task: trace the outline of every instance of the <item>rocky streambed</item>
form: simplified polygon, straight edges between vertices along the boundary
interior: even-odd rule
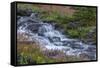
[[[47,22],[44,22],[40,19],[39,18],[37,14],[36,13],[32,13],[28,16],[17,16],[17,37],[18,41],[23,42],[33,42],[33,41],[38,44],[39,44],[43,51],[44,50],[59,50],[64,52],[65,54],[65,55],[69,56],[82,57],[85,59],[85,58],[91,60],[96,60],[96,45],[89,45],[84,43],[80,40],[76,39],[71,39],[69,38],[60,31],[56,29],[55,30],[55,25]],[[19,39],[20,38],[22,39]]]

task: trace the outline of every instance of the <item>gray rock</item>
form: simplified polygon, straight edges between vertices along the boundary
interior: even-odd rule
[[[71,22],[69,23],[68,24],[68,28],[76,28],[80,26],[80,23],[78,22]]]
[[[27,29],[34,33],[38,33],[38,30],[41,25],[42,24],[37,24],[33,23],[29,25],[28,24]]]
[[[49,37],[49,40],[52,42],[60,42],[60,37],[51,37],[53,38]]]
[[[17,15],[24,16],[31,16],[29,15],[33,12],[32,11],[31,9],[22,9],[18,8],[17,11]]]

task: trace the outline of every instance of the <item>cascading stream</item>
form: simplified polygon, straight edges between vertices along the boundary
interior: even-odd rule
[[[41,46],[43,46],[48,49],[61,50],[65,53],[67,54],[65,55],[79,56],[83,54],[84,54],[88,56],[89,56],[90,59],[94,59],[95,61],[96,57],[96,53],[95,55],[96,51],[96,46],[94,45],[89,45],[82,43],[82,41],[74,39],[67,38],[66,36],[61,33],[63,32],[59,32],[61,31],[55,29],[55,26],[49,23],[45,23],[41,21],[38,17],[37,18],[33,12],[32,15],[28,17],[29,16],[24,16],[19,18],[17,21],[17,33],[23,33],[27,34],[28,38],[29,36],[29,41],[34,41],[40,45]]]

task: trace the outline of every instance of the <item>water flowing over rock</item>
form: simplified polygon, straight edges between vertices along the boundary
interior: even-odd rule
[[[82,41],[74,39],[67,38],[67,36],[63,35],[62,32],[58,31],[60,30],[55,29],[55,26],[49,23],[44,22],[39,19],[37,15],[38,14],[33,13],[29,16],[20,16],[17,21],[17,34],[23,34],[28,37],[28,41],[34,41],[40,45],[41,46],[43,46],[48,49],[58,50],[62,50],[65,54],[71,56],[69,55],[74,56],[81,57],[86,58],[84,57],[88,58],[87,57],[91,60],[95,60],[96,58],[96,46],[92,45],[88,45],[84,43],[82,43]]]

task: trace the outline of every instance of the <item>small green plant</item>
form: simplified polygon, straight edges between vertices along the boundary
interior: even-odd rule
[[[62,51],[56,50],[51,50],[41,51],[40,46],[36,45],[37,44],[32,44],[18,43],[17,48],[17,52],[18,50],[17,55],[17,62],[19,65],[23,64],[21,65],[26,64],[34,64],[49,63],[63,62],[76,61],[80,61],[83,60],[77,57],[71,56],[73,57],[69,56],[66,56]]]

